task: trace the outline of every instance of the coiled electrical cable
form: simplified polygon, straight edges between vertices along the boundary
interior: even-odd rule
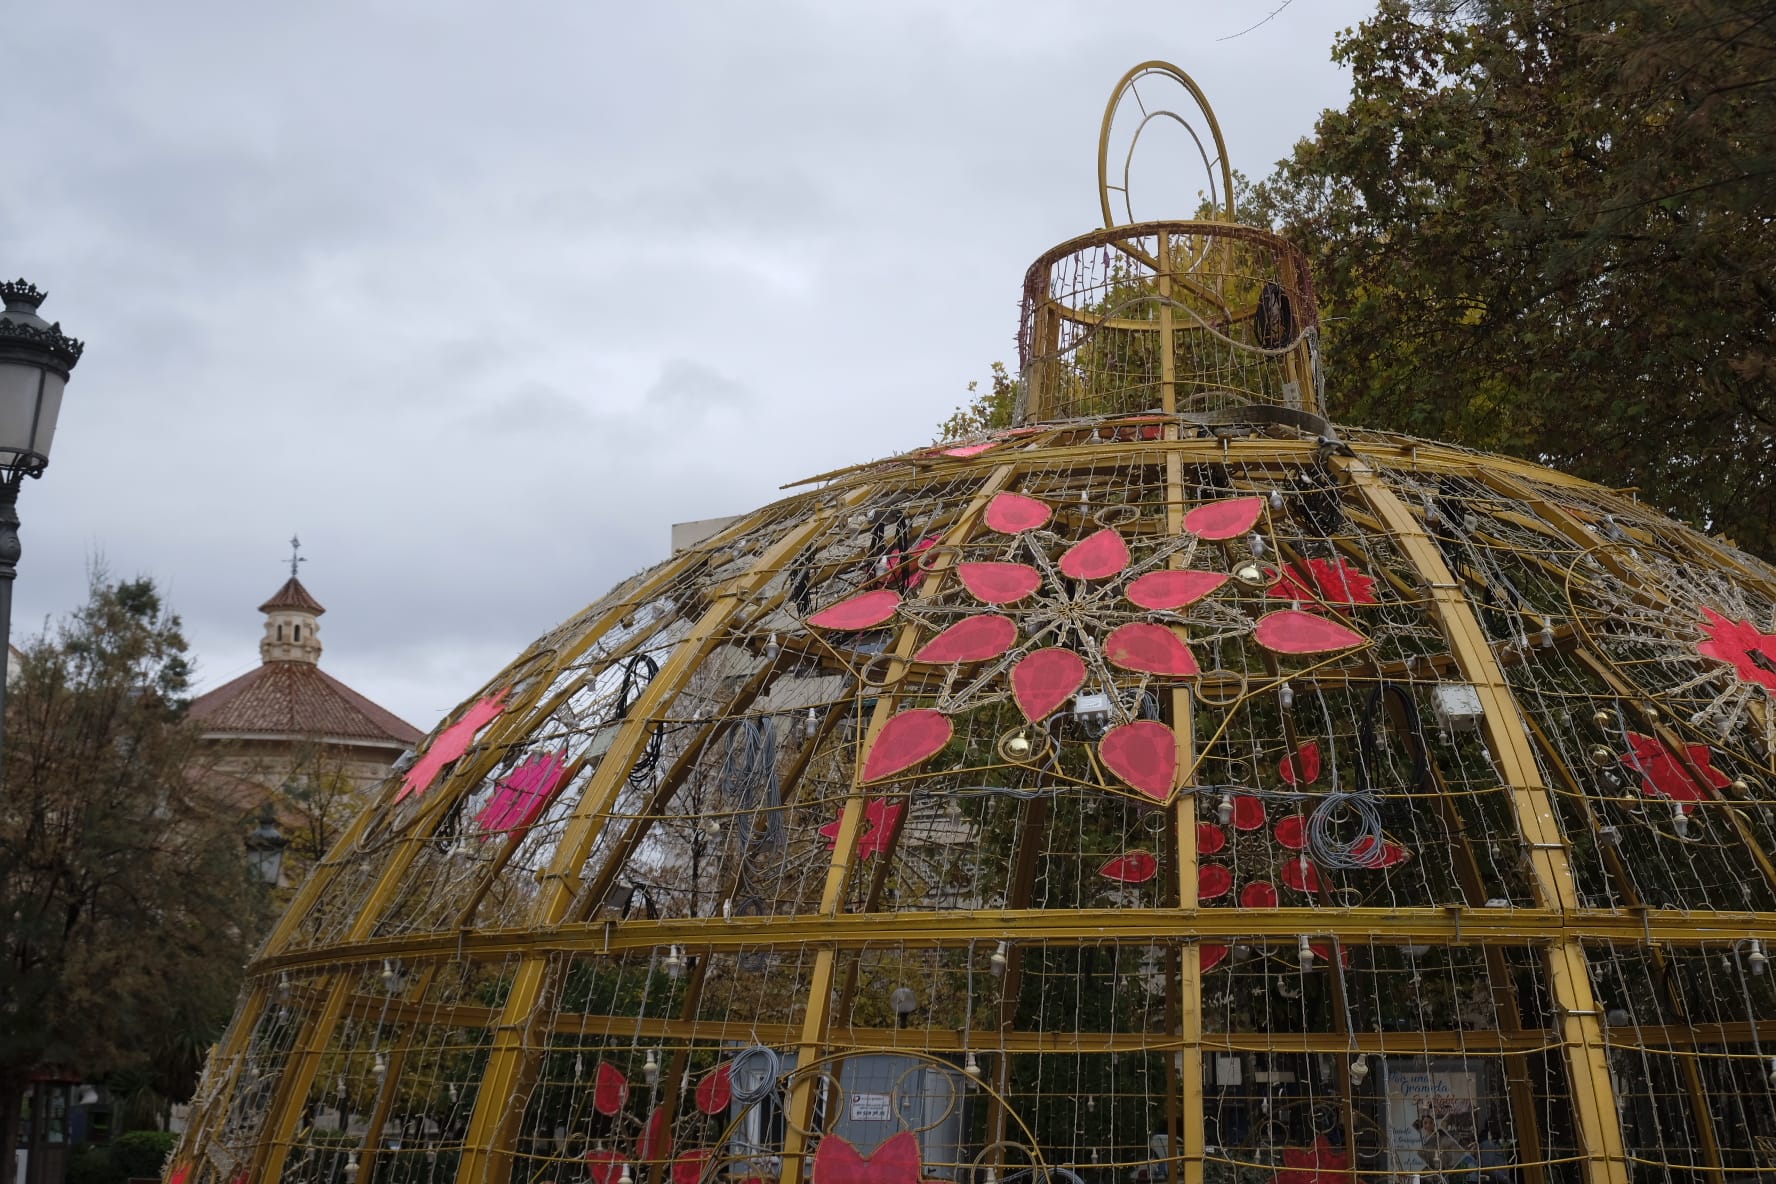
[[[659,672],[658,663],[648,654],[635,654],[626,661],[617,696],[617,707],[612,717],[613,721],[623,720],[644,689]],[[628,775],[630,785],[642,789],[650,783],[662,752],[665,732],[664,724],[658,724],[651,732],[640,756]]]
[[[781,1056],[769,1047],[755,1044],[741,1050],[732,1057],[730,1063],[730,1088],[734,1099],[745,1106],[757,1104],[772,1096],[776,1091],[776,1084],[781,1072]]]

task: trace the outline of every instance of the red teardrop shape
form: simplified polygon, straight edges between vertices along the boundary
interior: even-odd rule
[[[999,533],[1014,534],[1039,527],[1047,523],[1052,515],[1052,509],[1047,503],[1020,494],[1003,492],[993,496],[986,509],[983,519],[989,528]]]
[[[1199,869],[1199,900],[1209,900],[1221,896],[1230,890],[1233,882],[1232,874],[1226,867],[1216,864],[1203,864]]]
[[[964,619],[949,627],[923,646],[914,656],[914,662],[937,664],[980,661],[1000,656],[1016,641],[1016,624],[1008,618],[994,613]]]
[[[962,563],[957,566],[957,573],[967,590],[978,599],[988,604],[1002,604],[1015,602],[1028,596],[1040,586],[1042,574],[1034,568],[1023,563],[996,562],[992,563]]]
[[[726,1111],[732,1100],[731,1065],[725,1062],[711,1072],[705,1075],[698,1084],[695,1094],[696,1105],[701,1112],[708,1115],[717,1115]]]
[[[666,1122],[667,1114],[663,1104],[655,1108],[649,1117],[635,1145],[635,1156],[638,1161],[652,1161],[664,1158],[670,1151],[670,1133]]]
[[[1113,728],[1099,743],[1100,756],[1115,775],[1135,789],[1151,798],[1163,802],[1171,797],[1176,777],[1178,758],[1175,736],[1169,727],[1156,721],[1138,721]]]
[[[1193,655],[1171,629],[1165,626],[1146,622],[1133,622],[1118,627],[1105,639],[1104,652],[1107,660],[1124,669],[1173,677],[1189,677],[1199,673],[1200,669]]]
[[[594,1149],[586,1153],[585,1158],[588,1165],[589,1175],[595,1184],[614,1184],[620,1177],[620,1169],[626,1161],[621,1152],[609,1149]]]
[[[1287,849],[1298,851],[1304,849],[1306,840],[1304,819],[1298,815],[1289,815],[1278,822],[1273,830],[1278,844]]]
[[[1254,909],[1261,908],[1276,908],[1279,901],[1277,890],[1271,883],[1264,881],[1255,881],[1245,886],[1240,895],[1241,907]]]
[[[987,442],[944,449],[943,454],[951,457],[966,458],[981,454],[997,446],[999,441],[989,441]]]
[[[1226,847],[1226,834],[1220,827],[1209,823],[1198,823],[1197,850],[1200,855],[1215,854]]]
[[[1072,546],[1062,556],[1059,567],[1063,574],[1073,579],[1094,580],[1107,578],[1123,571],[1129,563],[1130,555],[1126,542],[1117,530],[1107,527],[1095,532]]]
[[[1152,571],[1139,577],[1130,583],[1125,593],[1128,600],[1140,607],[1158,611],[1178,609],[1189,605],[1211,594],[1230,578],[1227,574],[1188,569]]]
[[[1321,759],[1317,741],[1310,740],[1300,746],[1297,756],[1283,758],[1279,767],[1280,775],[1285,782],[1291,785],[1299,785],[1310,784],[1318,779],[1321,769]]]
[[[807,618],[807,623],[816,627],[844,631],[866,629],[886,621],[894,614],[901,602],[900,594],[890,589],[878,589],[836,603]]]
[[[1075,652],[1062,648],[1048,648],[1030,653],[1020,660],[1012,670],[1011,681],[1015,701],[1029,722],[1040,723],[1078,690],[1086,676],[1085,662]]]
[[[628,1082],[622,1073],[613,1066],[601,1061],[597,1066],[595,1073],[593,1104],[595,1111],[608,1116],[614,1116],[624,1108],[629,1092]]]
[[[1199,973],[1205,973],[1217,966],[1227,958],[1229,953],[1229,948],[1226,944],[1212,943],[1204,943],[1200,946],[1199,961]]]
[[[1158,866],[1156,857],[1144,850],[1134,850],[1112,859],[1104,864],[1099,873],[1106,878],[1126,883],[1137,884],[1149,881],[1157,874]]]
[[[672,1184],[697,1184],[702,1177],[712,1153],[707,1147],[683,1152],[673,1160],[670,1173]]]
[[[1405,861],[1408,857],[1408,853],[1402,845],[1389,841],[1383,841],[1378,851],[1375,839],[1370,836],[1364,836],[1356,841],[1350,848],[1350,853],[1363,867],[1375,869],[1395,866]]]
[[[950,720],[940,712],[928,709],[913,709],[901,713],[888,720],[875,738],[865,762],[862,776],[865,782],[877,781],[903,771],[927,759],[942,749],[952,737],[953,726]]]
[[[1261,800],[1253,795],[1234,795],[1234,826],[1239,831],[1252,831],[1260,829],[1266,824],[1266,813]]]
[[[1281,610],[1264,615],[1256,624],[1254,636],[1259,643],[1275,653],[1308,654],[1342,650],[1365,644],[1368,639],[1342,624],[1318,615],[1298,610]]]
[[[1285,885],[1297,891],[1311,893],[1319,891],[1320,882],[1317,869],[1302,856],[1287,860],[1282,866],[1281,877]]]
[[[1264,498],[1254,496],[1220,501],[1197,507],[1186,514],[1183,523],[1185,530],[1203,539],[1214,540],[1228,539],[1246,533],[1256,524],[1263,510]]]

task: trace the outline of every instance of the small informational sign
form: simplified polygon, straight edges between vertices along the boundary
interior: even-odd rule
[[[891,1095],[879,1093],[851,1093],[849,1097],[849,1118],[853,1121],[885,1122],[892,1120]]]

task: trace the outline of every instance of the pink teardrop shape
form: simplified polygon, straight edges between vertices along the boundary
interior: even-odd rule
[[[1199,959],[1199,972],[1205,973],[1217,966],[1227,958],[1229,953],[1229,948],[1226,944],[1212,943],[1204,943],[1200,946]]]
[[[1135,789],[1151,798],[1163,802],[1171,797],[1176,777],[1178,758],[1175,736],[1169,727],[1157,721],[1138,721],[1113,728],[1099,743],[1100,756],[1115,775]]]
[[[1246,533],[1257,523],[1264,506],[1263,497],[1254,496],[1220,501],[1200,506],[1185,515],[1183,525],[1185,530],[1203,539],[1214,540],[1228,539]]]
[[[986,509],[983,519],[989,528],[999,533],[1014,534],[1039,527],[1047,523],[1052,515],[1052,509],[1047,503],[1020,494],[1003,492],[993,496]]]
[[[619,1113],[626,1103],[629,1093],[629,1085],[623,1074],[613,1066],[602,1061],[596,1066],[592,1107],[599,1113],[609,1116]]]
[[[1011,683],[1015,700],[1028,721],[1032,723],[1040,723],[1078,690],[1086,676],[1085,662],[1075,652],[1062,648],[1048,648],[1030,653],[1018,662],[1011,672]]]
[[[1366,644],[1368,639],[1344,625],[1321,616],[1298,610],[1281,610],[1264,615],[1256,624],[1254,635],[1259,643],[1275,653],[1308,654],[1342,650]]]
[[[1286,849],[1300,851],[1306,846],[1304,819],[1298,815],[1291,815],[1282,819],[1275,825],[1274,832],[1277,842]]]
[[[1165,626],[1143,622],[1133,622],[1118,627],[1105,639],[1104,652],[1107,660],[1124,669],[1173,677],[1189,677],[1199,673],[1200,669],[1193,655],[1171,629]]]
[[[1295,890],[1310,893],[1318,891],[1320,883],[1317,869],[1303,857],[1295,857],[1285,862],[1281,870],[1281,877],[1285,885]]]
[[[722,1114],[727,1110],[732,1098],[731,1075],[731,1065],[725,1062],[703,1077],[696,1087],[695,1096],[696,1105],[701,1112],[708,1115]]]
[[[620,1177],[620,1170],[626,1162],[625,1154],[614,1149],[596,1148],[587,1152],[585,1156],[590,1177],[595,1184],[614,1184]]]
[[[874,782],[901,772],[927,759],[942,749],[954,735],[951,720],[938,711],[926,709],[914,709],[900,713],[886,722],[872,744],[863,768],[863,781]]]
[[[1112,859],[1103,865],[1099,873],[1106,878],[1126,883],[1137,884],[1149,881],[1157,874],[1158,862],[1152,854],[1144,850],[1134,850]]]
[[[1209,823],[1198,823],[1197,850],[1200,855],[1215,854],[1226,847],[1226,834],[1220,827]]]
[[[1008,618],[994,613],[964,619],[949,627],[925,644],[913,657],[914,662],[937,664],[980,661],[996,657],[1008,650],[1016,639],[1016,624]]]
[[[1209,900],[1223,895],[1231,889],[1233,881],[1232,873],[1225,867],[1217,864],[1203,864],[1199,869],[1199,883],[1198,894],[1200,900]]]
[[[1240,896],[1241,908],[1276,908],[1280,899],[1274,885],[1266,881],[1253,881],[1243,889]]]
[[[1015,602],[1028,596],[1041,585],[1041,573],[1027,564],[1007,562],[988,563],[962,563],[957,566],[957,573],[967,590],[978,599],[988,604],[1003,604]]]
[[[1139,577],[1130,583],[1125,593],[1128,600],[1140,607],[1158,611],[1178,609],[1193,603],[1214,592],[1230,578],[1227,574],[1196,570],[1184,569],[1153,571]]]
[[[1234,827],[1240,831],[1254,831],[1262,828],[1266,822],[1266,813],[1261,800],[1254,795],[1234,795]]]
[[[1310,784],[1317,779],[1321,770],[1321,759],[1317,741],[1310,740],[1300,746],[1297,756],[1283,758],[1279,767],[1280,776],[1289,785]]]
[[[886,589],[877,589],[836,603],[807,618],[807,623],[817,627],[843,631],[869,628],[888,620],[902,603],[899,593]]]
[[[968,458],[985,452],[997,446],[999,441],[989,441],[987,442],[943,449],[943,455],[960,458]]]
[[[1117,530],[1107,527],[1095,532],[1072,546],[1061,558],[1059,568],[1063,574],[1073,579],[1092,580],[1107,578],[1125,570],[1130,558],[1126,542]]]

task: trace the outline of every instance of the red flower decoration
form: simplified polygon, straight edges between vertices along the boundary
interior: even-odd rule
[[[1283,757],[1279,767],[1280,777],[1289,785],[1307,785],[1317,780],[1321,771],[1321,758],[1317,741],[1310,740],[1301,745],[1296,755]]]
[[[1200,855],[1214,854],[1222,850],[1226,844],[1226,834],[1220,827],[1210,823],[1199,823],[1197,834],[1197,850]]]
[[[665,1158],[671,1153],[671,1143],[666,1110],[663,1105],[655,1108],[644,1125],[635,1145],[635,1156],[638,1161],[653,1161]]]
[[[1284,569],[1269,590],[1270,597],[1291,600],[1318,600],[1335,605],[1372,605],[1378,603],[1373,591],[1375,580],[1339,558],[1331,560],[1311,558]]]
[[[886,852],[906,807],[903,803],[890,803],[880,798],[867,801],[865,808],[865,827],[860,833],[857,843],[857,857],[863,859]],[[839,818],[819,828],[819,833],[828,839],[828,849],[835,848],[843,814]]]
[[[837,631],[852,631],[869,628],[887,621],[902,603],[900,594],[890,589],[875,589],[834,604],[806,618],[809,625]]]
[[[1109,860],[1100,869],[1100,876],[1125,883],[1137,884],[1149,881],[1157,874],[1158,867],[1157,858],[1145,850],[1134,850]]]
[[[1312,1148],[1284,1148],[1282,1152],[1285,1168],[1275,1174],[1274,1184],[1345,1184],[1348,1178],[1349,1157],[1346,1151],[1334,1148],[1325,1135],[1318,1135]]]
[[[831,1134],[822,1137],[814,1156],[811,1173],[812,1184],[919,1184],[922,1176],[922,1163],[917,1135],[910,1131],[903,1131],[885,1140],[871,1157],[863,1157],[852,1144],[839,1136]]]
[[[865,760],[862,775],[864,782],[878,781],[909,769],[941,751],[953,736],[953,724],[943,713],[927,709],[915,709],[902,712],[889,719],[875,737]]]
[[[444,766],[461,757],[467,750],[476,734],[503,711],[506,692],[502,690],[498,695],[478,701],[456,721],[439,734],[426,751],[404,774],[402,787],[394,800],[398,802],[409,796],[417,796],[426,792]]]
[[[629,1094],[629,1085],[623,1074],[613,1066],[601,1061],[596,1068],[594,1081],[593,1106],[596,1112],[612,1117],[622,1111]]]
[[[1749,622],[1732,620],[1703,607],[1708,640],[1697,644],[1698,653],[1731,663],[1737,677],[1743,681],[1755,683],[1776,691],[1776,634],[1764,633]]]
[[[1274,908],[1278,906],[1279,900],[1277,891],[1273,884],[1266,881],[1255,881],[1250,883],[1240,892],[1240,906],[1249,909],[1264,908]]]
[[[1226,959],[1229,953],[1229,948],[1226,944],[1212,943],[1204,943],[1200,946],[1199,963],[1199,973],[1206,973]]]
[[[703,1114],[716,1115],[723,1113],[728,1107],[732,1098],[731,1065],[725,1062],[703,1077],[696,1087],[695,1100],[698,1108]]]
[[[1274,835],[1279,845],[1287,849],[1298,851],[1303,849],[1306,843],[1305,820],[1299,815],[1291,815],[1279,820],[1274,829]]]
[[[476,820],[486,834],[522,829],[530,825],[540,813],[561,781],[566,768],[565,749],[554,753],[533,756],[523,761],[506,777],[500,780],[490,801],[477,815]]]
[[[591,1178],[595,1184],[614,1184],[620,1177],[625,1160],[621,1153],[608,1149],[594,1149],[586,1153],[585,1158]]]
[[[1640,775],[1642,792],[1648,796],[1668,799],[1682,803],[1706,800],[1708,795],[1703,786],[1699,785],[1677,754],[1658,738],[1629,732],[1630,752],[1621,755],[1621,762]],[[1706,745],[1685,745],[1685,751],[1690,761],[1707,780],[1709,787],[1718,789],[1730,784],[1730,779],[1711,766],[1712,752]],[[1687,814],[1694,808],[1685,804],[1683,811]]]
[[[1199,867],[1199,899],[1208,900],[1221,896],[1231,889],[1233,881],[1232,873],[1225,867],[1217,864],[1204,864]]]

